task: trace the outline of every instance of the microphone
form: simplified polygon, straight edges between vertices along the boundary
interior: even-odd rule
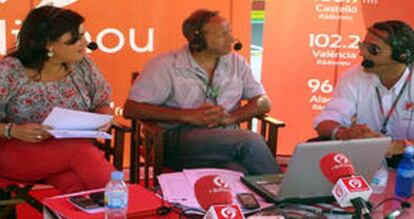
[[[364,68],[373,68],[375,65],[375,63],[371,60],[363,60],[361,64]]]
[[[236,43],[233,45],[233,49],[237,51],[241,50],[243,46],[241,42],[239,41],[241,40],[236,39]]]
[[[355,172],[353,167],[351,163],[348,158],[344,155],[339,153],[332,153],[325,155],[320,161],[320,167],[323,174],[331,183],[335,184],[339,179],[343,177],[347,177],[355,175]]]
[[[362,215],[363,218],[371,218],[370,211],[370,206],[368,206],[367,202],[372,192],[372,190],[369,185],[362,176],[355,176],[355,171],[352,164],[348,158],[344,155],[340,153],[330,153],[321,158],[320,163],[320,167],[323,174],[327,179],[335,185],[332,190],[332,194],[335,198],[338,203],[341,207],[348,207],[353,206],[356,211],[356,215],[360,217]]]
[[[222,178],[217,175],[208,175],[203,177],[202,177],[196,181],[194,189],[195,195],[197,200],[200,205],[204,210],[208,210],[211,206],[221,204],[232,204],[232,195],[231,190],[229,186]]]
[[[92,51],[97,49],[98,47],[97,43],[92,41],[93,42],[89,42],[86,47],[91,50],[92,50]]]
[[[244,216],[239,206],[235,204],[232,204],[232,195],[231,190],[229,186],[222,178],[217,175],[207,175],[197,180],[194,187],[194,192],[197,200],[200,205],[203,209],[207,211],[204,217],[206,219],[222,219],[226,218],[239,219],[244,219]]]
[[[361,65],[365,68],[374,68],[376,66],[388,65],[392,65],[399,64],[399,62],[383,63],[376,63],[373,61],[368,59],[364,59],[361,63]]]

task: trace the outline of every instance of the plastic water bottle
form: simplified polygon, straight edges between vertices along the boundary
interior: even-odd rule
[[[123,179],[123,173],[119,171],[114,171],[111,175],[111,180],[107,184],[105,188],[105,219],[127,219],[128,197],[128,188]]]
[[[395,194],[401,197],[410,197],[412,193],[413,182],[414,178],[414,162],[413,158],[414,152],[414,147],[412,146],[408,146],[405,150],[403,156],[398,165],[397,170],[396,182],[395,187]]]
[[[388,178],[388,174],[387,163],[385,159],[384,159],[380,167],[376,172],[372,180],[371,185],[372,190],[374,194],[381,194],[385,191],[387,184]]]

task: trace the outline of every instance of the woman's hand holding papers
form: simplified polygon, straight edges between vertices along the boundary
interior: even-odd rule
[[[45,140],[50,138],[52,136],[46,131],[52,128],[51,127],[35,123],[25,123],[27,124],[15,125],[11,127],[10,133],[12,138],[18,139],[22,141],[33,143],[37,143]]]

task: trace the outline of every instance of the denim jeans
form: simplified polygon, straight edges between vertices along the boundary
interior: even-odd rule
[[[168,130],[165,135],[165,159],[167,165],[176,169],[209,167],[216,168],[223,168],[235,170],[243,172],[249,175],[279,173],[280,168],[262,136],[248,130],[236,128],[216,128],[194,127],[187,127]]]

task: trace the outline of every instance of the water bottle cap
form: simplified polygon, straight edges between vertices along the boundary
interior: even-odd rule
[[[116,180],[122,180],[123,178],[123,172],[119,171],[113,171],[111,174],[111,179]]]
[[[405,149],[405,153],[408,154],[412,154],[410,155],[414,154],[414,147],[410,145],[411,146],[407,146]]]

